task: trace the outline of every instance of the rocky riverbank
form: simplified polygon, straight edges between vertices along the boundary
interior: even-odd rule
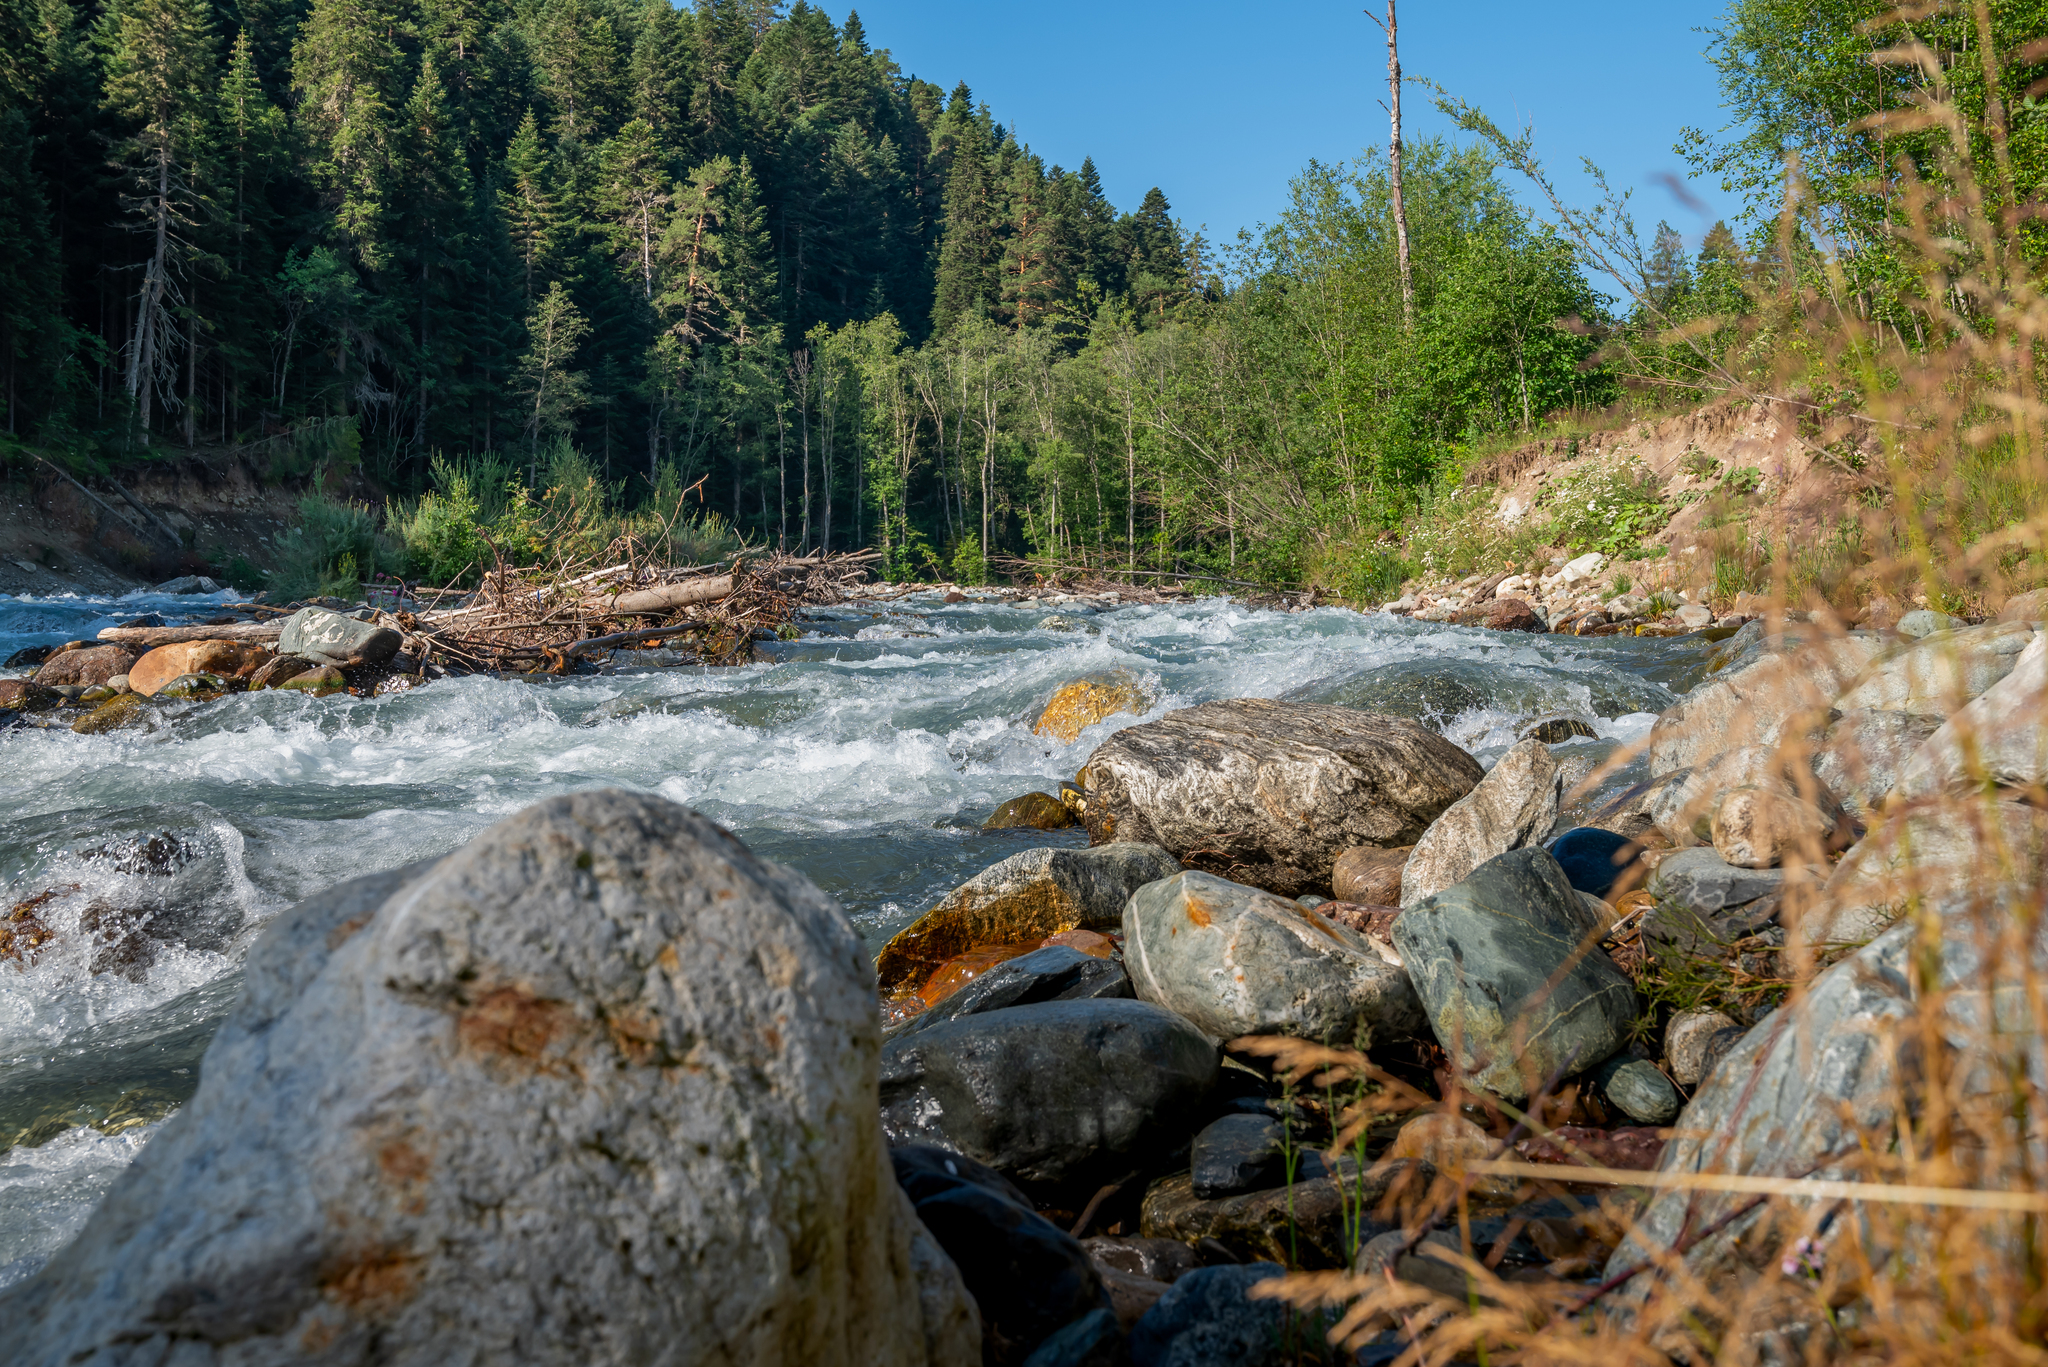
[[[1007,806],[1027,826],[1080,822],[1091,848],[1023,850],[967,880],[868,961],[832,902],[675,803],[612,791],[549,799],[436,861],[345,885],[283,914],[257,942],[236,1014],[209,1050],[198,1089],[55,1262],[0,1300],[26,1362],[184,1360],[436,1360],[1099,1363],[1390,1361],[1417,1329],[1399,1316],[1356,1318],[1343,1354],[1324,1339],[1335,1315],[1375,1294],[1450,1307],[1524,1287],[1596,1325],[1696,1333],[1732,1289],[1771,1285],[1791,1239],[1827,1240],[1823,1205],[1631,1183],[1628,1173],[1879,1180],[1850,1150],[1899,1123],[1914,1077],[1874,1023],[1908,1018],[1933,980],[1955,1000],[1996,1000],[2007,1046],[2038,1063],[2040,1039],[2009,998],[2039,952],[2019,908],[2041,903],[2048,641],[2023,609],[2001,623],[1908,618],[1887,632],[1757,620],[1720,641],[1706,679],[1660,717],[1617,786],[1572,753],[1599,718],[1546,712],[1484,765],[1429,720],[1310,701],[1226,700],[1172,711],[1109,735],[1059,793]],[[1041,735],[1153,707],[1143,679],[1106,672],[1042,697]],[[1798,1305],[1779,1318],[1788,1336],[1819,1325]]]

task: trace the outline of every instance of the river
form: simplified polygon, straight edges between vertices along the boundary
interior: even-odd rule
[[[1595,758],[1640,735],[1702,670],[1705,641],[1505,635],[1343,610],[1256,611],[1224,598],[1163,607],[955,603],[924,594],[885,605],[814,610],[801,639],[764,645],[766,661],[737,669],[646,668],[538,681],[472,677],[367,699],[263,693],[167,707],[155,729],[88,737],[40,728],[0,731],[0,908],[53,892],[33,913],[57,934],[30,963],[0,961],[0,1288],[30,1275],[81,1226],[98,1197],[196,1085],[199,1057],[235,995],[246,948],[279,909],[337,881],[449,851],[490,823],[550,795],[609,784],[656,792],[701,810],[838,897],[873,948],[971,873],[1023,847],[1086,842],[1080,831],[979,833],[978,824],[999,801],[1071,777],[1108,732],[1204,699],[1290,696],[1419,714],[1489,764],[1512,742],[1517,721],[1556,708],[1586,716],[1600,734],[1556,749]],[[174,623],[204,618],[224,597],[0,598],[0,653],[83,637],[147,611]],[[1064,747],[1030,734],[1030,719],[1053,687],[1080,674],[1116,668],[1138,675],[1156,702],[1145,716],[1117,716]]]

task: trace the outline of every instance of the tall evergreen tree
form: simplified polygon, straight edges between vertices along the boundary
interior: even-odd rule
[[[537,296],[551,267],[557,239],[557,204],[553,180],[552,161],[533,113],[529,108],[506,152],[498,197],[511,245],[520,265],[522,298],[529,307]]]

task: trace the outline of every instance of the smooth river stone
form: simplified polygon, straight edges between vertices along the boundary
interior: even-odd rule
[[[1474,1084],[1515,1102],[1549,1078],[1588,1070],[1620,1049],[1637,1009],[1634,987],[1607,955],[1585,941],[1602,927],[1547,850],[1532,848],[1506,853],[1480,866],[1467,880],[1404,910],[1393,926],[1393,939],[1427,1011],[1435,1036]]]
[[[1133,993],[1128,975],[1120,960],[1090,955],[1064,945],[1047,946],[1000,963],[902,1026],[900,1035],[927,1029],[952,1019],[1047,1001],[1131,997]]]
[[[338,664],[353,661],[368,664],[383,664],[396,654],[403,641],[402,634],[395,629],[357,620],[322,608],[308,607],[301,609],[286,621],[277,649],[280,655],[295,655]]]
[[[1407,907],[1461,881],[1486,860],[1547,837],[1558,811],[1558,764],[1543,741],[1531,737],[1515,744],[1471,791],[1444,811],[1419,839],[1403,868],[1398,905]]]
[[[1424,1024],[1420,1004],[1404,970],[1382,958],[1359,933],[1293,901],[1206,873],[1185,872],[1140,888],[1130,899],[1123,916],[1125,962],[1137,996],[1175,1012],[1218,1042],[1253,1034],[1281,1034],[1349,1045],[1364,1025],[1380,1043],[1410,1037]]]

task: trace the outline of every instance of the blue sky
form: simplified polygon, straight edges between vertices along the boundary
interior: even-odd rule
[[[1310,159],[1340,160],[1366,149],[1385,155],[1385,43],[1354,0],[1224,4],[1213,0],[1042,0],[1022,6],[935,0],[864,0],[858,7],[871,43],[889,48],[905,71],[949,88],[962,78],[1045,159],[1073,168],[1091,154],[1118,209],[1133,209],[1151,184],[1161,185],[1182,222],[1219,242],[1276,214],[1290,178]],[[1657,178],[1687,171],[1672,148],[1685,124],[1717,129],[1725,122],[1701,33],[1723,10],[1718,0],[1680,0],[1649,4],[1591,0],[1566,5],[1490,0],[1405,0],[1400,9],[1403,69],[1482,106],[1503,126],[1533,121],[1540,157],[1568,190],[1586,191],[1579,158],[1591,157],[1617,185],[1633,187],[1644,232],[1666,217],[1695,245],[1712,220],[1681,204]],[[1409,139],[1447,130],[1425,91],[1410,85],[1403,100]],[[1712,183],[1687,184],[1712,215],[1733,217],[1740,206]]]

